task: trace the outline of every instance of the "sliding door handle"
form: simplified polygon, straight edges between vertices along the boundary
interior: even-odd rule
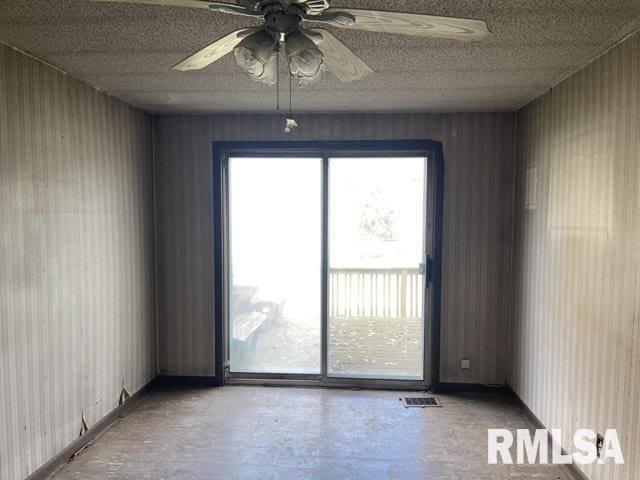
[[[433,258],[427,254],[425,262],[419,264],[419,272],[421,275],[425,275],[425,278],[427,285],[433,282]]]

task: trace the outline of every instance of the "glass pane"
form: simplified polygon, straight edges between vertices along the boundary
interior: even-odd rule
[[[330,198],[329,217],[330,241],[328,374],[335,377],[421,380],[423,376],[423,278],[419,269],[423,256],[425,200],[425,158],[332,158],[330,162]]]
[[[321,299],[321,262],[322,160],[317,158],[237,158],[230,158],[229,167],[231,296],[230,301],[230,367],[232,372],[271,373],[320,373]]]

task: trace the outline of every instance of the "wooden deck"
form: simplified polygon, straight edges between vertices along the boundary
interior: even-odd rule
[[[329,326],[329,373],[338,376],[418,377],[422,374],[423,332],[422,312],[423,308],[422,283],[423,278],[418,269],[396,268],[392,269],[332,269],[330,273]],[[294,318],[287,316],[285,307],[281,315],[269,322],[269,326],[256,331],[248,349],[238,353],[231,361],[237,371],[253,371],[259,365],[270,365],[269,372],[288,373],[311,373],[320,371],[320,348],[321,326],[320,318]]]

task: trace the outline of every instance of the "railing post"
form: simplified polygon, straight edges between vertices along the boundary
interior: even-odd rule
[[[398,301],[400,304],[400,318],[406,318],[406,308],[407,300],[406,296],[407,288],[407,270],[402,270],[401,275],[400,289],[400,293]]]

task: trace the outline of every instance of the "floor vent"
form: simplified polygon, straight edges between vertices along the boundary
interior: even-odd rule
[[[403,403],[406,408],[415,407],[421,408],[432,407],[442,407],[441,403],[434,397],[406,397],[401,399]]]

